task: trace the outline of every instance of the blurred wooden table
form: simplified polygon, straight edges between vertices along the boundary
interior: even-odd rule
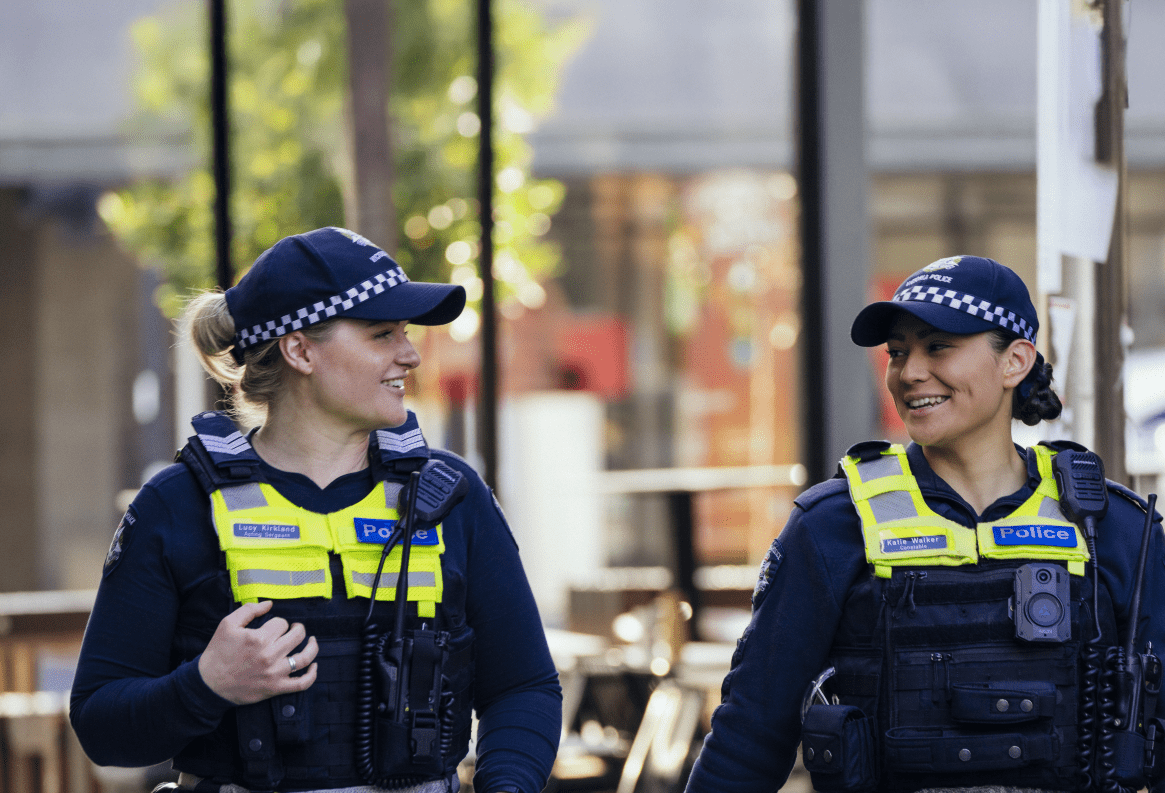
[[[61,592],[29,592],[0,594],[0,771],[0,793],[94,793],[98,788],[92,769],[68,723],[68,695],[83,634],[96,593],[92,591],[65,591]]]

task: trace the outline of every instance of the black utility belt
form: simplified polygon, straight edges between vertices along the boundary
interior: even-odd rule
[[[163,791],[191,791],[195,793],[259,793],[232,783],[223,784],[215,783],[185,772],[180,772],[178,782],[155,789],[156,793]],[[460,785],[455,774],[448,778],[429,781],[409,787],[393,790],[392,793],[456,793]],[[297,793],[369,793],[370,789],[366,784],[357,787],[329,788],[306,791],[297,791]]]

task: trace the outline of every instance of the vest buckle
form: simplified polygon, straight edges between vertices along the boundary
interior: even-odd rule
[[[436,714],[432,711],[413,711],[410,731],[411,747],[414,761],[425,761],[435,758],[437,754],[439,731],[439,724]]]

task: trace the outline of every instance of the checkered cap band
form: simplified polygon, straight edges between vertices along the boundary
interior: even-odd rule
[[[1007,330],[1011,331],[1034,343],[1036,333],[1027,321],[1012,311],[972,295],[934,286],[915,285],[901,291],[894,295],[893,302],[901,302],[914,301],[935,303],[959,310],[972,316],[992,322]]]
[[[379,274],[339,294],[297,310],[294,314],[285,314],[277,320],[272,320],[238,331],[235,336],[235,346],[242,350],[260,342],[279,337],[338,315],[393,287],[409,280],[399,266]]]

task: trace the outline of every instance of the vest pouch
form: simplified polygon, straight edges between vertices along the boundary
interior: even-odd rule
[[[238,749],[242,760],[245,786],[253,791],[272,790],[282,781],[284,774],[282,759],[277,749],[276,731],[270,701],[262,701],[254,704],[240,706],[235,709],[238,734]]]
[[[966,733],[954,730],[914,728],[893,728],[885,734],[886,766],[905,773],[962,773],[982,771],[1004,771],[1053,763],[1058,752],[1050,736],[1015,733]]]
[[[980,684],[956,684],[952,686],[951,707],[951,716],[957,722],[984,724],[998,724],[1026,722],[1053,716],[1056,703],[1056,691],[1053,683],[1039,681],[1005,681]]]
[[[475,667],[473,661],[474,634],[471,628],[464,626],[449,636],[442,673],[441,698],[439,717],[441,724],[441,754],[446,766],[467,753],[471,734]]]
[[[1116,780],[1123,785],[1134,785],[1136,789],[1140,789],[1145,781],[1146,742],[1144,737],[1133,731],[1122,730],[1115,733],[1112,738],[1112,748],[1113,752],[1112,763]]]
[[[807,710],[802,727],[802,760],[811,777],[814,789],[821,791],[873,791],[877,784],[875,761],[874,720],[864,715],[860,709],[851,706],[815,704]]]
[[[274,696],[269,701],[275,726],[275,737],[278,744],[302,744],[311,740],[311,726],[309,716],[310,709],[307,704],[308,692],[304,691]]]
[[[1148,720],[1146,727],[1147,732],[1145,762],[1146,773],[1149,785],[1158,785],[1165,777],[1165,720],[1156,717]]]

